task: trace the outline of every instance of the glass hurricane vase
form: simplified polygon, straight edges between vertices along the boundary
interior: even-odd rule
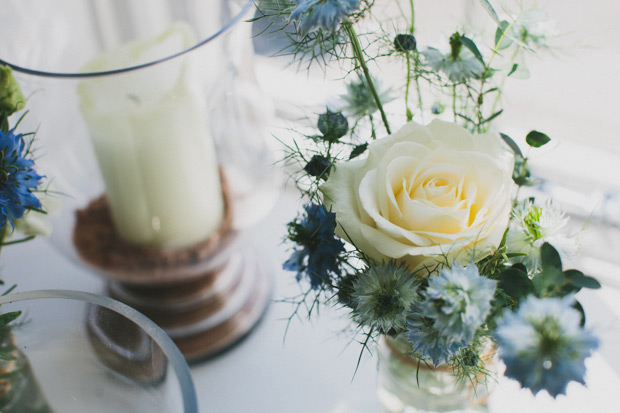
[[[391,413],[475,413],[488,411],[487,402],[490,391],[493,387],[493,377],[483,378],[475,385],[467,380],[459,380],[455,371],[445,366],[433,367],[408,354],[409,345],[403,340],[382,335],[378,344],[378,398],[385,411]],[[491,370],[494,366],[492,357],[489,353],[489,362],[486,367]]]
[[[270,291],[270,271],[257,247],[249,244],[245,233],[271,209],[278,191],[264,132],[271,118],[270,104],[254,82],[250,25],[243,21],[250,18],[254,3],[247,0],[102,0],[85,2],[81,0],[7,0],[0,15],[0,64],[10,65],[28,100],[28,113],[20,123],[20,132],[37,131],[32,150],[37,152],[37,171],[49,178],[44,205],[53,228],[51,240],[62,252],[107,279],[109,295],[142,311],[170,335],[188,359],[195,360],[223,350],[249,333],[264,312]]]
[[[164,331],[143,315],[126,305],[108,297],[83,292],[60,290],[44,290],[9,294],[0,298],[1,313],[22,312],[2,338],[8,338],[11,343],[2,342],[3,355],[10,354],[0,361],[3,373],[0,382],[0,411],[7,413],[36,412],[96,413],[101,412],[167,412],[194,413],[198,412],[195,390],[186,360]]]

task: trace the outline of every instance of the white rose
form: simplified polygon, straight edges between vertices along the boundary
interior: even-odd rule
[[[365,255],[376,262],[394,259],[406,262],[410,267],[431,266],[439,262],[455,262],[463,264],[482,258],[498,246],[507,227],[511,208],[511,197],[513,158],[496,134],[473,135],[458,125],[441,121],[434,121],[426,127],[412,122],[386,138],[372,142],[369,146],[367,159],[338,163],[326,182],[320,188],[326,204],[336,215],[338,235],[348,240]]]

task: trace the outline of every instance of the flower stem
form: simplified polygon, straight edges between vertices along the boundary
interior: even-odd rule
[[[410,0],[409,3],[410,3],[411,15],[411,23],[409,29],[410,34],[413,35],[414,35],[415,31],[415,15],[414,0]]]
[[[391,134],[391,130],[379,96],[369,71],[368,67],[364,58],[362,48],[360,44],[359,39],[351,22],[346,20],[343,25],[349,37],[355,58],[357,60],[365,78],[374,100],[381,115],[383,123],[388,134]]]
[[[412,120],[413,115],[409,107],[409,92],[411,80],[411,56],[408,50],[406,53],[406,66],[407,73],[406,78],[405,97],[405,101],[406,117],[408,122]]]

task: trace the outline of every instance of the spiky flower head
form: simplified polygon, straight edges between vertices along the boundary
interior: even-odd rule
[[[15,112],[21,110],[25,105],[26,100],[17,81],[14,77],[11,68],[7,66],[0,66],[0,116],[9,116]]]
[[[535,394],[544,389],[554,397],[565,392],[569,382],[574,381],[584,384],[585,360],[598,345],[598,340],[591,332],[581,327],[580,313],[572,307],[574,301],[572,297],[541,299],[530,295],[520,306],[516,312],[507,311],[500,321],[494,336],[500,348],[500,355],[506,366],[505,375],[516,380],[524,387],[528,388]]]
[[[529,198],[516,205],[513,210],[506,241],[507,253],[523,253],[528,255],[514,257],[511,261],[524,263],[528,268],[537,269],[540,264],[540,248],[545,242],[553,245],[562,258],[568,258],[576,254],[578,247],[578,237],[570,233],[568,227],[568,219],[562,210],[549,200],[542,206],[538,206]]]
[[[360,8],[360,0],[297,0],[297,5],[290,16],[290,21],[296,23],[298,36],[303,37],[309,33],[317,30],[321,30],[331,34],[338,30],[343,19]]]
[[[353,117],[358,118],[372,114],[378,110],[377,104],[367,83],[363,77],[357,77],[359,78],[346,84],[346,94],[341,96],[344,101],[343,111],[348,115]],[[393,97],[390,96],[391,90],[381,90],[380,82],[373,79],[374,85],[379,89],[378,92],[380,101],[385,104],[393,100]]]
[[[471,344],[476,331],[485,321],[491,309],[491,303],[496,287],[496,282],[479,275],[477,267],[473,264],[463,267],[455,264],[450,268],[441,269],[439,275],[429,278],[428,286],[422,294],[423,298],[420,304],[415,306],[408,320],[408,339],[413,344],[414,352],[419,352],[423,358],[430,358],[435,365],[446,362],[462,348]]]
[[[337,273],[339,263],[338,258],[340,253],[344,251],[344,243],[334,235],[334,230],[336,225],[335,214],[328,211],[325,205],[311,203],[305,206],[305,216],[300,220],[295,220],[289,224],[289,239],[298,245],[292,255],[283,265],[284,270],[296,271],[298,281],[306,274],[313,289],[317,289],[323,284],[330,279],[330,273]]]
[[[5,132],[0,130],[0,229],[8,222],[13,226],[13,221],[22,217],[27,209],[35,208],[40,209],[42,204],[32,191],[39,186],[43,177],[35,173],[33,160],[28,158],[30,154],[29,147],[21,134],[15,134],[13,130]]]
[[[481,76],[484,71],[484,67],[482,64],[470,50],[464,47],[461,41],[462,35],[457,32],[450,37],[450,51],[445,54],[435,48],[430,47],[422,53],[426,60],[426,62],[433,70],[445,73],[451,81],[456,83],[465,81],[470,78],[477,78]]]
[[[418,285],[412,272],[404,265],[391,261],[382,264],[370,266],[360,273],[353,285],[352,297],[353,317],[360,325],[368,326],[381,333],[400,332],[404,330],[406,323],[406,318],[412,306],[419,300]]]

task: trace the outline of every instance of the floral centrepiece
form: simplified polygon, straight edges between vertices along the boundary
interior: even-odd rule
[[[576,253],[577,237],[568,231],[568,219],[552,200],[540,201],[526,194],[527,187],[537,184],[529,169],[528,154],[549,142],[548,135],[532,129],[520,145],[494,126],[501,114],[503,83],[526,73],[526,55],[546,46],[545,37],[536,30],[546,14],[538,8],[523,8],[516,16],[500,14],[489,0],[478,0],[494,31],[490,37],[457,29],[443,45],[422,45],[416,37],[416,2],[394,1],[397,12],[392,14],[380,2],[324,0],[259,1],[259,18],[279,19],[288,45],[282,49],[308,65],[337,63],[342,68],[346,94],[317,118],[316,129],[288,146],[286,160],[298,166],[293,175],[305,202],[304,213],[289,224],[288,240],[296,246],[283,268],[294,271],[305,290],[301,298],[312,300],[310,307],[328,302],[348,310],[366,348],[381,336],[405,343],[404,355],[427,367],[452,371],[465,382],[485,381],[489,349],[495,349],[506,366],[506,375],[536,393],[544,389],[554,396],[564,393],[569,381],[584,382],[584,361],[599,344],[594,335],[584,326],[585,313],[574,295],[583,288],[600,288],[599,282],[575,269],[563,269],[563,261]],[[382,63],[398,70],[382,77]],[[378,85],[390,82],[387,92]]]

